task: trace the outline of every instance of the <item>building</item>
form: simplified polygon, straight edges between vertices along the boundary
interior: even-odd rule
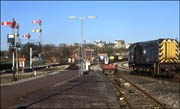
[[[79,59],[79,55],[80,49],[78,46],[78,48],[72,51],[72,59],[74,59],[76,61],[80,60]]]
[[[130,43],[126,43],[128,44],[125,44],[125,48],[128,49],[129,48],[131,44]]]
[[[99,42],[95,42],[95,45],[101,48],[105,46],[104,45],[106,44],[106,42],[100,41]]]
[[[91,62],[94,60],[97,54],[96,54],[95,50],[87,47],[84,47],[83,56],[85,61],[85,59],[91,60]],[[77,63],[81,55],[80,48],[78,48],[74,50],[73,49],[72,58],[73,59],[74,59]]]
[[[114,43],[114,47],[112,48],[125,48],[125,41],[123,40],[115,40]]]
[[[108,47],[113,48],[114,47],[114,43],[110,42],[108,43],[107,44],[106,42],[105,47]]]
[[[91,61],[92,63],[95,58],[97,54],[94,49],[88,48],[84,48],[84,59],[87,60],[87,59]]]

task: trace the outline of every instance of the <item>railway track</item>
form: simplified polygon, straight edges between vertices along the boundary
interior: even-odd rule
[[[179,91],[180,87],[179,86],[180,82],[180,78],[176,77],[175,78],[159,77],[154,77],[143,74],[130,74],[128,67],[126,64],[126,62],[123,62],[119,63],[115,63],[118,64],[118,73],[117,71],[116,75],[109,75],[107,76],[110,81],[112,84],[117,94],[119,101],[119,103],[123,106],[121,107],[131,108],[142,108],[146,107],[151,108],[179,108],[180,99],[179,98]],[[140,96],[145,95],[145,98],[149,98],[150,103],[149,104],[154,102],[153,106],[145,105],[146,101]],[[135,107],[137,106],[132,107],[132,105],[137,105],[135,104],[139,105],[139,107]],[[125,84],[128,83],[127,87],[125,87]],[[144,104],[142,104],[141,104],[142,100]],[[132,104],[130,103],[136,103],[134,104],[130,105]],[[142,107],[140,107],[141,105],[142,105]],[[140,99],[135,99],[138,98]]]
[[[60,66],[64,64],[50,64],[48,65],[34,66],[33,68],[29,68],[29,67],[24,68],[24,72],[32,72],[34,70],[41,70],[45,69],[49,67]],[[5,70],[0,70],[0,76],[2,74],[13,73],[13,70],[11,69],[7,69]],[[18,71],[22,71],[22,68],[19,68]]]
[[[156,109],[163,108],[163,109],[167,107],[166,106],[165,104],[161,104],[160,102],[155,99],[150,95],[144,91],[142,90],[132,82],[126,79],[119,75],[109,75],[107,76],[111,83],[114,89],[115,90],[118,97],[119,102],[121,107],[124,108],[133,109],[131,108],[135,109],[148,108]]]

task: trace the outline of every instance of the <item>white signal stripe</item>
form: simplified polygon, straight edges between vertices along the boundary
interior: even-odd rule
[[[29,37],[29,35],[24,35],[21,37]]]
[[[7,22],[4,22],[4,25],[7,25]]]
[[[12,25],[12,22],[1,22],[1,25]]]
[[[14,36],[15,35],[12,34],[8,35],[8,38],[14,38]]]

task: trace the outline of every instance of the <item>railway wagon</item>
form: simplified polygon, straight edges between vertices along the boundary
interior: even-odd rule
[[[106,75],[112,75],[116,74],[117,70],[117,65],[112,65],[108,64],[110,65],[103,65],[103,73]]]
[[[98,62],[102,64],[108,64],[109,63],[109,59],[108,56],[97,56],[94,60],[95,63],[99,63]]]
[[[158,75],[163,76],[161,75],[173,77],[176,72],[178,68],[178,44],[176,40],[172,39],[159,39],[157,40],[150,41],[144,42],[140,42],[132,44],[129,48],[129,57],[128,61],[129,63],[129,67],[132,73],[133,72],[149,73],[153,75]]]
[[[115,56],[111,55],[110,57],[109,55],[109,62],[111,63],[115,61]]]
[[[110,58],[109,59],[110,63],[119,62],[123,61],[127,61],[128,59],[128,55],[112,55],[108,57]]]

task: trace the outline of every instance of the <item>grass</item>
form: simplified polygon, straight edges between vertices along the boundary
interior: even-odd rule
[[[1,64],[12,64],[12,60],[1,60]]]
[[[40,61],[34,61],[32,62],[33,66],[37,66],[44,65],[44,63]],[[27,67],[30,66],[30,62],[28,61],[27,61],[25,66]]]

